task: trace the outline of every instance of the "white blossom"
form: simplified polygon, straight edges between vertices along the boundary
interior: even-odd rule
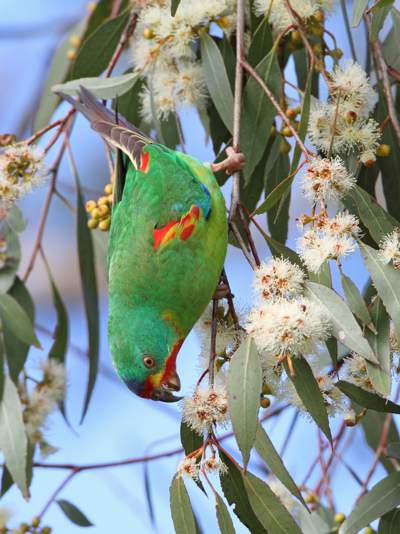
[[[269,14],[269,18],[276,32],[283,30],[293,23],[293,19],[284,0],[255,0],[254,5],[255,13],[260,16],[265,14]],[[330,10],[334,1],[331,0],[321,0],[317,1],[313,0],[291,0],[291,6],[301,18],[306,20],[313,16],[319,9]]]
[[[195,456],[186,456],[179,464],[177,470],[178,476],[184,476],[190,478],[194,480],[198,480],[199,476],[199,465],[197,461]]]
[[[267,302],[260,306],[254,308],[249,314],[247,328],[249,335],[253,336],[262,358],[268,360],[288,355],[303,355],[314,351],[317,343],[328,338],[330,327],[329,319],[323,307],[305,298],[301,297],[293,300],[283,300]]]
[[[228,420],[228,412],[227,395],[225,387],[216,385],[212,388],[201,388],[199,385],[192,396],[184,398],[183,413],[183,421],[187,423],[193,430],[200,434],[209,429],[214,424],[225,424]]]
[[[302,187],[305,197],[314,202],[321,201],[338,200],[354,186],[356,182],[355,177],[347,171],[341,158],[336,157],[331,159],[321,158],[315,158],[308,167],[306,172],[303,176],[302,181]]]
[[[379,245],[379,251],[378,255],[381,262],[385,264],[391,263],[395,269],[400,269],[400,228],[395,228],[392,232],[384,236]]]
[[[221,475],[225,474],[227,471],[227,467],[221,460],[216,458],[214,454],[211,455],[211,456],[203,458],[201,462],[201,466],[206,472],[213,473],[217,473]]]
[[[9,208],[14,202],[28,193],[36,186],[40,185],[49,174],[44,162],[44,153],[39,147],[32,147],[24,143],[14,145],[8,146],[5,150],[0,153],[0,207]]]
[[[304,273],[300,267],[283,258],[273,258],[267,262],[263,262],[259,268],[255,271],[255,279],[253,285],[256,291],[262,298],[267,299],[287,298],[300,294],[302,290],[304,281]]]
[[[362,356],[354,353],[350,358],[346,358],[345,371],[346,380],[351,383],[352,383],[361,388],[374,393],[379,394],[375,389],[368,374],[368,372],[365,360]]]

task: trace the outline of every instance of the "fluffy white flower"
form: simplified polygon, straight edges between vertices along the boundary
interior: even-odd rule
[[[280,258],[274,258],[262,264],[256,271],[253,285],[256,291],[262,298],[269,299],[286,298],[297,295],[301,293],[304,281],[304,273],[301,268],[286,259]]]
[[[179,464],[177,470],[178,476],[184,476],[191,479],[195,480],[199,480],[199,465],[197,461],[195,456],[186,456]]]
[[[198,63],[190,62],[179,63],[178,70],[176,88],[177,101],[181,104],[186,105],[201,105],[205,99],[207,94],[205,81],[202,68]]]
[[[0,153],[0,206],[4,208],[8,208],[17,200],[31,191],[33,187],[37,186],[44,182],[48,174],[48,170],[44,162],[44,153],[39,147],[31,147],[25,143],[21,143],[7,147],[4,151]]]
[[[374,388],[369,376],[365,361],[363,357],[357,354],[353,354],[352,357],[346,358],[345,372],[346,380],[368,391],[376,393],[377,395],[381,395]]]
[[[340,117],[337,123],[337,127],[334,140],[334,148],[335,152],[350,152],[356,149],[364,154],[363,158],[365,161],[365,153],[373,154],[374,160],[375,162],[375,152],[378,147],[381,133],[378,123],[373,119],[363,120],[365,119],[358,119],[353,122],[350,122]]]
[[[269,360],[287,355],[302,355],[314,352],[316,343],[328,338],[330,327],[329,319],[323,307],[305,298],[299,298],[295,300],[283,300],[268,302],[252,310],[248,316],[247,331],[253,337],[263,359]]]
[[[325,261],[332,259],[341,259],[351,253],[358,247],[355,239],[359,234],[359,223],[356,217],[345,212],[339,213],[333,219],[325,218],[320,219],[317,227],[312,228],[303,234],[298,240],[297,245],[298,251],[308,269],[316,273]]]
[[[283,30],[293,22],[293,18],[288,10],[284,0],[254,0],[254,10],[256,14],[260,16],[265,14],[269,14],[269,19],[273,26],[275,31],[279,31]],[[313,16],[318,9],[330,9],[332,4],[331,0],[327,1],[322,0],[318,1],[312,0],[291,0],[291,6],[298,14],[302,18],[306,20]]]
[[[337,157],[330,159],[325,159],[317,158],[312,161],[302,179],[302,187],[304,195],[310,200],[314,202],[332,200],[338,200],[355,185],[356,181],[355,177],[348,172],[341,158]]]
[[[197,387],[193,395],[184,399],[183,412],[183,421],[187,423],[193,430],[200,434],[209,429],[214,424],[225,424],[228,420],[228,409],[226,389],[222,386],[214,385],[214,388],[205,388]]]
[[[214,473],[218,473],[221,475],[225,474],[227,471],[227,466],[220,460],[216,458],[214,454],[210,456],[202,459],[201,463],[201,467],[207,472]]]
[[[329,152],[334,132],[333,130],[336,108],[334,104],[329,102],[320,102],[318,101],[313,103],[310,112],[308,130],[308,136],[311,143],[325,154]]]
[[[391,233],[386,235],[382,240],[379,245],[380,249],[378,254],[381,262],[385,264],[392,262],[394,269],[400,269],[400,228],[395,228]]]
[[[376,102],[377,96],[370,84],[366,73],[359,64],[349,59],[344,66],[336,65],[331,75],[331,81],[329,85],[332,97],[340,102],[341,111],[344,115],[349,112],[354,112],[361,117],[366,117],[372,112]]]

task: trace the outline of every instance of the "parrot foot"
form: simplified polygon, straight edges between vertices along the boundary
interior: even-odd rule
[[[235,152],[234,147],[228,147],[226,150],[227,157],[223,161],[219,163],[215,163],[211,164],[211,170],[215,173],[221,171],[225,171],[229,175],[233,174],[239,170],[243,169],[245,162],[245,155],[239,152]]]

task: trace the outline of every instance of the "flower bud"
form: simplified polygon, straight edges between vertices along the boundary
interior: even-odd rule
[[[75,59],[76,57],[76,50],[72,49],[69,49],[67,52],[67,59],[71,61]]]
[[[293,132],[292,131],[288,126],[284,126],[281,131],[281,134],[286,137],[291,137],[293,136]]]
[[[300,33],[296,30],[295,30],[291,32],[290,36],[293,43],[297,45],[298,44],[302,43],[302,39]]]
[[[32,525],[35,529],[36,528],[40,525],[40,518],[37,516],[35,516],[32,520]]]
[[[342,524],[345,520],[346,516],[341,512],[337,513],[336,513],[334,517],[334,521],[339,524]]]
[[[154,31],[150,28],[145,28],[143,31],[143,36],[144,38],[149,40],[154,38],[155,36],[155,35]]]
[[[89,229],[93,229],[97,228],[98,224],[99,224],[99,220],[97,219],[93,219],[92,217],[87,223],[87,225]]]
[[[271,402],[269,398],[267,397],[261,397],[260,404],[261,407],[265,409],[267,409],[271,404]]]
[[[97,205],[95,201],[94,200],[90,200],[86,202],[86,210],[89,214],[90,213],[95,209]]]
[[[104,217],[109,215],[110,211],[109,206],[104,204],[103,204],[98,207],[100,218],[104,218]]]
[[[351,124],[355,122],[357,118],[357,113],[353,111],[348,111],[346,115],[346,121],[350,124]]]
[[[313,18],[316,22],[320,23],[324,22],[325,18],[325,15],[323,11],[322,10],[318,10],[313,14]]]
[[[81,37],[78,35],[73,35],[69,38],[69,42],[72,46],[77,47],[81,44]]]
[[[391,149],[390,145],[386,144],[382,144],[380,145],[379,145],[376,151],[376,155],[380,157],[386,157],[390,155],[391,153]]]
[[[110,220],[109,216],[107,219],[104,219],[99,222],[98,226],[101,231],[108,231],[110,227],[111,218]]]
[[[110,183],[105,186],[104,191],[107,194],[105,195],[109,195],[112,194],[113,190],[113,187],[111,183]]]
[[[98,200],[97,202],[99,206],[101,205],[108,204],[109,202],[108,197],[106,196],[101,196]]]

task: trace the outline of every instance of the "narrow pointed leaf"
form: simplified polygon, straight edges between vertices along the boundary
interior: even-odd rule
[[[33,345],[36,347],[41,348],[40,343],[36,336],[32,322],[27,314],[18,302],[10,294],[0,294],[0,317],[5,327],[21,341],[29,345]]]
[[[89,527],[94,525],[89,520],[75,505],[70,502],[66,500],[56,500],[57,503],[61,509],[71,522],[79,526],[84,527]]]
[[[309,364],[303,357],[295,357],[293,360],[294,375],[292,376],[288,370],[287,365],[285,365],[286,371],[296,390],[296,391],[305,407],[318,426],[331,443],[332,439],[326,407],[320,389]]]
[[[15,383],[17,383],[19,375],[25,363],[29,351],[30,345],[21,340],[4,324],[3,332],[6,357],[10,376]],[[34,324],[35,311],[32,299],[24,283],[17,277],[16,277],[13,285],[8,294],[16,300],[26,313],[31,323]]]
[[[126,11],[114,19],[108,19],[97,28],[83,43],[73,66],[72,72],[70,79],[98,76],[105,70],[114,53],[129,19],[130,14]]]
[[[69,333],[69,322],[67,310],[56,285],[55,284],[52,278],[50,280],[52,292],[53,302],[56,311],[57,319],[54,335],[54,341],[49,352],[49,358],[55,359],[61,363],[64,363],[67,350]]]
[[[229,409],[235,436],[243,457],[245,467],[250,459],[250,452],[253,446],[255,440],[258,422],[258,414],[260,403],[260,397],[262,382],[262,371],[260,362],[256,347],[253,339],[250,336],[238,349],[231,360],[228,378],[228,399]]]
[[[306,295],[312,300],[317,302],[325,308],[331,320],[333,335],[346,346],[373,363],[377,363],[377,359],[372,349],[363,335],[361,329],[346,303],[339,297],[335,291],[325,286],[311,282],[306,282]]]
[[[0,406],[0,449],[4,456],[7,468],[16,484],[25,498],[29,497],[26,468],[27,464],[27,458],[28,442],[22,416],[22,408],[19,396],[15,385],[7,376],[5,380],[3,399]]]
[[[372,452],[374,454],[379,445],[381,436],[383,430],[385,419],[379,412],[372,410],[368,410],[364,417],[360,421],[365,437],[366,441]],[[388,438],[388,442],[395,442],[400,441],[400,437],[395,424],[392,419],[389,426]],[[396,470],[389,458],[381,454],[380,458],[380,462],[388,473],[394,472]],[[357,404],[357,409],[361,409],[361,406]]]
[[[395,442],[393,443],[389,443],[386,448],[386,456],[400,460],[400,442]]]
[[[235,534],[235,530],[233,524],[233,523],[228,510],[222,498],[216,493],[216,512],[218,524],[221,534]]]
[[[179,6],[180,2],[180,0],[171,0],[171,15],[174,17]]]
[[[187,491],[183,481],[181,477],[175,476],[170,487],[170,500],[171,512],[176,534],[196,534],[196,528],[195,519]]]
[[[366,361],[368,374],[376,391],[386,397],[390,395],[391,391],[391,363],[390,340],[390,318],[380,298],[376,298],[371,307],[371,312],[373,324],[376,330],[376,334],[369,329],[366,329],[365,334],[368,341],[375,353],[380,364],[379,367]]]
[[[108,78],[88,77],[70,81],[63,84],[57,84],[52,87],[52,91],[55,93],[62,92],[74,96],[78,95],[81,86],[91,91],[96,98],[107,99],[112,99],[122,95],[129,91],[135,84],[138,78],[137,73],[130,73]]]
[[[359,24],[365,11],[367,8],[369,0],[355,0],[353,5],[352,20],[352,26],[356,28]]]
[[[400,340],[400,271],[393,268],[391,265],[383,264],[379,259],[377,251],[367,245],[360,243],[360,247],[362,255],[375,287],[385,307],[392,319],[397,336]]]
[[[94,249],[91,233],[87,226],[87,219],[78,174],[73,172],[76,183],[77,205],[77,240],[80,277],[87,323],[89,345],[88,349],[89,367],[89,374],[81,422],[86,414],[97,377],[99,358],[99,319],[98,296],[95,266]],[[73,171],[75,167],[71,166]]]
[[[397,508],[382,516],[380,520],[378,530],[378,534],[398,534],[400,531],[400,509]]]
[[[216,43],[207,33],[203,32],[201,36],[201,54],[203,70],[207,86],[214,104],[220,116],[228,130],[233,133],[233,95],[229,80],[221,53]]]
[[[369,312],[365,302],[359,290],[353,281],[342,272],[341,275],[341,280],[343,291],[350,309],[356,317],[357,317],[367,326],[372,320]]]
[[[250,505],[249,500],[244,485],[242,474],[236,465],[225,455],[221,452],[221,459],[228,468],[228,472],[222,475],[220,479],[222,488],[226,499],[230,505],[233,505],[233,511],[238,518],[249,530],[253,534],[265,534],[266,530],[262,526],[255,515]]]
[[[180,435],[182,445],[184,449],[186,455],[190,454],[202,446],[203,442],[203,437],[190,428],[185,422],[181,422]]]
[[[300,526],[303,532],[307,534],[333,534],[332,530],[326,521],[315,511],[312,511],[310,514],[305,508],[301,508],[297,511],[300,521]]]
[[[267,484],[257,477],[248,472],[243,478],[245,487],[251,507],[262,525],[270,534],[302,534],[301,530],[288,511],[283,505],[279,499],[272,491]]]
[[[305,503],[299,489],[285,466],[279,454],[276,450],[272,442],[263,427],[260,424],[257,429],[255,447],[258,453],[264,460],[273,473],[291,493],[293,495],[301,502],[305,505]]]
[[[400,414],[400,405],[394,403],[374,393],[365,390],[349,382],[340,380],[334,385],[337,387],[352,400],[365,407],[379,412],[388,413],[393,413]]]
[[[355,534],[368,525],[376,519],[387,513],[400,504],[400,472],[395,472],[386,477],[373,487],[359,502],[349,516],[342,525],[339,531],[340,534]]]

